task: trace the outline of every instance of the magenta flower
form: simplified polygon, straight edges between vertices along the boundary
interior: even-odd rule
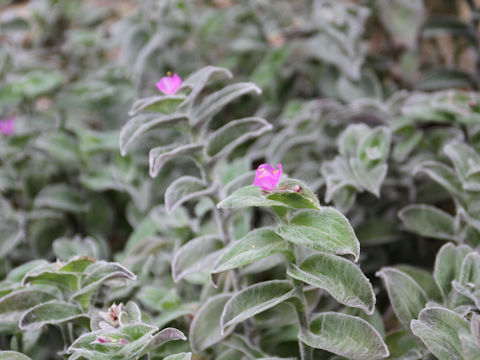
[[[277,164],[278,169],[275,169],[275,167],[269,164],[261,164],[257,169],[255,178],[254,185],[260,187],[264,190],[269,191],[273,190],[277,185],[279,181],[280,177],[282,173],[282,164]]]
[[[176,73],[172,75],[174,76],[166,76],[161,79],[156,85],[159,91],[160,91],[167,95],[173,95],[178,89],[182,83],[182,80]]]
[[[9,135],[13,133],[14,129],[14,123],[15,119],[12,115],[12,117],[5,119],[0,120],[0,133],[4,135]]]

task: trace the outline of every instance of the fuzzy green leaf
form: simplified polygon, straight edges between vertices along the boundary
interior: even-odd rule
[[[460,276],[463,262],[467,254],[473,250],[465,245],[455,246],[450,243],[446,244],[438,251],[434,267],[434,273],[433,273],[435,280],[441,291],[444,299],[448,298],[452,290],[452,280],[458,280]]]
[[[309,257],[298,266],[292,264],[287,273],[291,277],[327,291],[331,295],[342,304],[363,309],[367,314],[372,314],[375,307],[375,296],[370,281],[361,271],[358,266],[347,260],[338,256],[329,254],[316,254]]]
[[[320,209],[320,204],[316,195],[301,181],[293,179],[287,179],[289,180],[281,181],[278,185],[278,190],[275,191],[267,195],[268,199],[282,202],[286,206],[297,209]]]
[[[387,159],[389,153],[391,133],[389,128],[383,126],[379,126],[370,130],[366,136],[364,136],[358,146],[358,157],[367,168],[371,169]]]
[[[261,89],[252,83],[238,83],[229,85],[217,91],[205,98],[195,111],[195,116],[192,120],[192,126],[198,127],[199,126],[206,126],[212,117],[223,109],[223,107],[239,97],[246,94],[251,93],[261,94]]]
[[[462,189],[469,191],[480,191],[480,155],[472,148],[463,142],[457,141],[453,141],[444,146],[444,151],[454,165],[456,171],[462,182]]]
[[[218,273],[246,265],[280,252],[284,253],[288,252],[287,243],[271,229],[263,228],[265,229],[257,229],[250,232],[242,238],[234,242],[226,251],[217,263],[211,273]]]
[[[440,302],[442,301],[442,295],[440,290],[434,279],[433,275],[429,272],[425,270],[413,266],[407,265],[401,265],[394,267],[397,269],[411,276],[419,286],[423,289],[429,300]]]
[[[476,353],[466,353],[462,345],[467,338],[471,337],[469,323],[463,317],[452,311],[445,308],[435,307],[425,309],[421,312],[418,320],[413,320],[410,327],[413,333],[420,338],[431,352],[440,360],[461,360],[476,359],[480,355],[480,351],[477,349]]]
[[[129,112],[129,116],[134,116],[140,113],[145,111],[166,114],[171,114],[177,107],[180,104],[184,101],[186,97],[182,95],[175,95],[171,96],[157,95],[159,96],[154,96],[136,100],[133,104]]]
[[[415,174],[421,172],[427,175],[433,180],[442,186],[451,194],[459,197],[463,197],[463,191],[461,182],[453,170],[449,167],[442,163],[433,161],[428,161],[421,164],[415,168],[414,172]]]
[[[0,258],[3,258],[18,246],[25,238],[25,232],[21,229],[17,223],[8,221],[0,221]]]
[[[76,256],[68,261],[66,264],[61,267],[58,271],[64,272],[77,273],[81,273],[90,265],[96,261],[96,259],[86,256]]]
[[[458,280],[454,280],[452,283],[454,289],[463,295],[471,299],[475,304],[477,308],[480,308],[480,256],[477,252],[472,252],[465,256],[463,261],[460,274]]]
[[[228,329],[222,333],[222,328],[220,323],[220,319],[225,305],[232,295],[227,293],[228,294],[220,294],[212,297],[203,304],[197,312],[191,324],[190,329],[189,338],[191,347],[194,352],[200,352],[217,343],[230,334],[233,329]]]
[[[411,320],[417,318],[419,313],[424,307],[427,301],[426,296],[424,292],[411,276],[397,269],[386,267],[376,273],[377,276],[382,278],[386,287],[391,305],[396,316],[407,328]]]
[[[62,163],[62,166],[72,166],[80,161],[79,145],[74,137],[63,132],[45,132],[38,137],[35,143],[36,148],[44,152],[54,159]]]
[[[176,252],[172,261],[172,276],[174,281],[177,282],[190,274],[200,272],[204,272],[212,268],[216,261],[221,255],[222,243],[218,236],[208,235],[191,240],[183,246]]]
[[[65,184],[55,184],[44,187],[36,197],[34,203],[35,207],[40,208],[48,208],[68,212],[77,213],[81,213],[85,211],[85,206],[84,201],[80,193],[76,190]]]
[[[215,131],[207,141],[206,153],[216,161],[228,156],[234,149],[248,140],[256,138],[269,131],[274,127],[264,119],[257,117],[248,118],[231,121],[222,127]]]
[[[234,209],[248,207],[269,207],[278,206],[282,207],[286,205],[279,201],[270,200],[266,197],[266,193],[259,187],[252,185],[238,189],[234,192],[224,200],[217,204],[217,208],[223,208]]]
[[[165,193],[165,207],[168,213],[172,213],[176,208],[185,202],[202,196],[208,195],[212,193],[212,188],[206,188],[205,182],[198,178],[191,176],[182,176],[169,185]]]
[[[155,334],[152,339],[150,339],[146,345],[142,350],[142,354],[146,353],[152,349],[161,345],[167,342],[177,340],[186,340],[185,336],[180,330],[173,328],[166,328]]]
[[[84,314],[78,307],[66,302],[57,300],[53,300],[36,306],[35,306],[23,314],[19,322],[20,329],[24,331],[31,331],[40,329],[43,325],[50,324],[56,325],[76,320],[80,318],[88,318],[88,315]]]
[[[288,281],[276,280],[262,282],[248,287],[233,296],[225,305],[221,320],[222,331],[270,308],[294,296],[294,291],[293,287]]]
[[[35,271],[35,269],[25,276],[22,282],[23,285],[30,283],[33,284],[46,284],[55,286],[59,288],[64,292],[68,292],[75,291],[79,288],[79,277],[77,274],[68,272],[62,272],[53,270]]]
[[[331,352],[338,355],[357,360],[372,360],[384,358],[388,356],[389,352],[379,333],[369,324],[365,321],[357,317],[333,312],[326,312],[317,315],[310,323],[309,329],[301,329],[298,337],[301,341],[309,346]]]
[[[422,204],[413,204],[405,207],[400,210],[399,215],[400,218],[408,230],[423,236],[439,239],[450,240],[456,240],[455,220],[451,215],[433,206]]]
[[[361,160],[357,159],[350,159],[350,165],[353,172],[358,183],[362,185],[365,189],[373,194],[378,197],[380,196],[380,188],[386,176],[388,167],[385,163],[381,163],[372,168],[368,168],[363,164]]]
[[[281,226],[277,229],[277,233],[283,238],[297,245],[328,253],[339,254],[350,254],[354,256],[357,261],[360,249],[358,240],[351,226],[345,216],[335,209],[330,207],[322,207],[321,210],[304,210],[295,215],[290,221],[290,225]]]
[[[141,321],[141,312],[137,304],[131,301],[129,301],[126,305],[122,307],[122,310],[119,317],[119,322],[120,326],[124,326],[142,322]]]
[[[149,131],[158,127],[187,124],[189,118],[181,114],[164,115],[152,114],[141,114],[132,118],[125,124],[120,133],[119,142],[120,149],[122,156],[126,155],[129,148],[135,143],[139,141],[137,140]]]
[[[149,152],[149,172],[151,177],[156,177],[164,165],[169,161],[177,157],[184,156],[192,155],[197,153],[201,151],[204,145],[198,144],[192,144],[182,145],[172,144],[174,145],[163,146],[152,148]]]
[[[81,282],[80,289],[73,294],[73,299],[77,300],[84,308],[88,307],[89,300],[93,292],[101,286],[106,281],[118,279],[135,280],[136,276],[131,272],[120,264],[101,261],[98,261],[90,265],[84,272],[85,277]]]
[[[41,286],[35,286],[11,292],[7,295],[0,298],[0,321],[3,323],[17,323],[22,315],[31,308],[37,305],[54,299],[55,295],[45,292],[49,289],[41,289]]]
[[[183,82],[180,86],[177,92],[181,93],[187,89],[191,89],[190,93],[188,94],[187,98],[180,107],[180,110],[183,110],[191,105],[195,101],[197,97],[211,81],[219,79],[232,78],[233,74],[227,69],[213,66],[207,66],[200,69],[193,73],[187,78]]]
[[[31,360],[29,357],[23,354],[13,351],[0,351],[0,360]]]

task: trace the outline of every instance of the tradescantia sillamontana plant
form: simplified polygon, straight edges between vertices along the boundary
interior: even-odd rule
[[[166,94],[137,100],[130,111],[132,117],[120,132],[120,148],[123,155],[135,145],[149,148],[150,176],[157,176],[166,162],[181,157],[189,157],[196,168],[196,174],[182,176],[169,185],[165,193],[165,209],[170,213],[180,206],[196,202],[195,212],[200,206],[206,208],[201,219],[202,234],[179,245],[172,260],[172,278],[181,286],[183,282],[201,285],[201,291],[197,293],[199,306],[189,327],[189,340],[192,353],[212,358],[225,358],[244,355],[265,358],[276,355],[275,349],[270,355],[260,346],[272,333],[266,330],[265,324],[279,321],[276,311],[286,312],[278,330],[293,332],[298,343],[298,355],[304,360],[314,358],[314,349],[319,349],[353,359],[381,359],[389,354],[380,334],[368,321],[374,322],[375,296],[370,282],[355,263],[360,256],[360,245],[347,219],[336,208],[321,206],[315,194],[302,181],[286,178],[280,180],[281,164],[276,168],[264,163],[257,171],[254,186],[252,172],[241,173],[232,166],[239,156],[248,157],[247,141],[254,150],[256,140],[273,127],[266,121],[258,117],[230,120],[223,108],[239,97],[249,93],[261,93],[253,83],[237,83],[220,87],[214,80],[233,76],[226,70],[210,66],[193,73],[180,84],[172,77],[165,78],[156,86]],[[241,232],[236,221],[241,215],[249,219],[253,211],[268,210],[273,216],[264,224],[251,230],[248,222]],[[323,290],[339,303],[346,306],[343,312],[321,310],[339,308],[321,305],[318,298]],[[158,129],[169,130],[171,137],[155,138]],[[262,272],[266,278],[255,280]],[[216,227],[205,225],[214,222]],[[363,313],[362,317],[350,315]]]

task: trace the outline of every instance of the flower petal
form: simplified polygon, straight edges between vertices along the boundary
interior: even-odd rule
[[[172,76],[166,76],[161,79],[156,85],[159,91],[160,91],[167,95],[171,95],[175,94],[179,87],[182,83],[182,79],[176,73]]]
[[[256,175],[254,181],[254,185],[260,187],[264,190],[270,191],[274,189],[277,185],[279,181],[280,177],[282,173],[282,168],[281,163],[277,165],[278,169],[275,169],[275,167],[269,164],[262,164],[257,168]]]

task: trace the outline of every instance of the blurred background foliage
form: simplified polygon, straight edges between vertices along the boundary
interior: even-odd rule
[[[479,178],[472,176],[470,188],[445,190],[439,172],[446,176],[456,169],[465,180],[475,172],[463,173],[456,165],[469,151],[475,153],[480,149],[480,100],[477,91],[480,83],[480,50],[478,42],[479,3],[457,0],[364,0],[350,1],[292,0],[204,0],[137,0],[46,0],[18,1],[0,0],[0,117],[16,116],[14,135],[0,136],[0,273],[3,279],[14,267],[37,258],[66,261],[75,253],[120,262],[137,275],[137,282],[101,294],[99,303],[134,298],[160,327],[179,317],[180,327],[190,320],[195,285],[188,283],[175,288],[169,274],[172,252],[187,240],[209,232],[209,204],[180,207],[171,217],[163,207],[165,189],[176,177],[197,171],[187,159],[168,163],[156,178],[149,177],[146,151],[154,141],[178,136],[174,129],[159,132],[123,158],[118,150],[119,132],[135,99],[156,94],[155,83],[170,70],[184,77],[206,64],[229,68],[237,80],[252,81],[264,91],[261,97],[247,96],[223,109],[210,125],[214,129],[230,120],[253,114],[266,118],[275,128],[273,132],[238,148],[229,158],[233,164],[230,177],[247,172],[263,162],[282,163],[286,173],[307,183],[325,204],[333,204],[348,216],[362,244],[361,266],[374,285],[387,330],[397,326],[386,295],[374,273],[388,264],[405,263],[431,269],[441,243],[425,224],[408,221],[424,214],[410,216],[401,209],[418,202],[443,210],[448,216],[444,239],[477,246],[480,242],[479,220],[476,202]],[[256,210],[244,218],[243,227],[270,222],[269,218]],[[468,143],[469,149],[455,145],[450,153],[446,147],[451,140]],[[378,154],[366,151],[362,144],[370,142],[369,148],[384,149]],[[2,337],[2,348],[9,348],[10,334]],[[371,161],[366,168],[358,167],[359,158]],[[238,237],[243,234],[239,218]]]

